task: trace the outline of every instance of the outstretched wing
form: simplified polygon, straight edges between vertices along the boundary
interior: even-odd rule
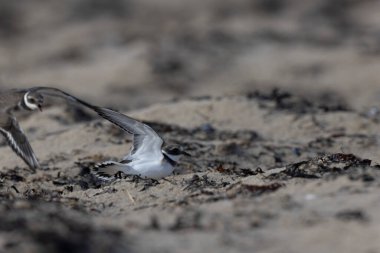
[[[33,91],[39,92],[46,95],[60,97],[67,100],[87,107],[95,111],[102,117],[117,125],[122,129],[133,135],[133,147],[130,153],[127,157],[136,159],[162,159],[163,156],[161,150],[163,143],[162,139],[153,129],[146,125],[125,115],[110,109],[100,107],[92,105],[61,90],[56,88],[44,87],[37,87],[30,89]]]
[[[151,159],[161,159],[163,155],[161,149],[162,149],[163,141],[161,137],[151,128],[149,126],[131,118],[123,114],[110,109],[97,107],[93,109],[102,117],[108,120],[127,132],[133,135],[133,147],[129,155],[130,158]]]
[[[4,126],[0,127],[0,131],[6,138],[8,143],[15,153],[20,157],[27,163],[30,168],[35,169],[40,167],[39,163],[27,138],[20,127],[15,118],[8,116],[9,118],[8,122]]]

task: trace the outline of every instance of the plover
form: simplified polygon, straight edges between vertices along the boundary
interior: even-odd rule
[[[31,111],[39,109],[41,112],[44,101],[44,95],[59,97],[64,98],[72,102],[79,103],[88,107],[92,106],[85,102],[70,95],[56,88],[48,87],[33,87],[29,89],[13,89],[6,91],[0,93],[0,133],[5,136],[8,143],[13,150],[32,170],[40,167],[38,160],[27,138],[19,125],[17,120],[12,113],[13,109],[19,108],[25,110]]]
[[[191,156],[179,146],[168,146],[164,147],[164,141],[152,128],[145,124],[118,112],[110,109],[98,107],[94,107],[93,109],[102,117],[108,120],[127,132],[133,135],[133,143],[132,148],[128,155],[124,157],[122,161],[118,162],[112,161],[107,161],[96,165],[94,169],[96,175],[104,179],[108,179],[122,173],[129,175],[136,175],[143,178],[158,179],[166,177],[172,174],[181,156],[184,155]]]
[[[6,139],[8,143],[13,150],[19,157],[23,159],[30,168],[35,169],[39,167],[38,161],[28,140],[23,131],[19,125],[16,118],[13,116],[12,111],[18,107],[22,109],[31,111],[38,109],[42,110],[42,105],[44,100],[42,95],[38,92],[31,89],[27,90],[18,90],[14,89],[14,90],[5,91],[0,93],[0,132]]]

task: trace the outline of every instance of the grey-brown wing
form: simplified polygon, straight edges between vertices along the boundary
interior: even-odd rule
[[[163,146],[163,141],[159,135],[152,129],[148,126],[140,122],[125,115],[110,109],[96,106],[90,104],[74,96],[59,89],[50,87],[34,87],[28,91],[39,92],[40,94],[62,98],[68,101],[83,105],[95,111],[99,115],[113,123],[134,136],[133,147],[129,155],[137,155],[137,153],[148,153],[151,157],[156,156],[158,160],[162,155],[161,150],[162,144]]]
[[[130,156],[136,155],[144,153],[148,154],[152,159],[159,159],[162,155],[161,149],[164,142],[160,136],[151,128],[147,125],[140,122],[123,114],[107,108],[95,107],[97,108],[93,108],[100,116],[108,120],[121,128],[127,132],[133,135],[133,147],[130,153]]]
[[[5,125],[0,127],[0,131],[6,138],[8,143],[15,153],[20,157],[27,163],[29,167],[35,169],[40,167],[40,166],[31,146],[27,138],[23,132],[15,118],[9,116],[9,122]]]

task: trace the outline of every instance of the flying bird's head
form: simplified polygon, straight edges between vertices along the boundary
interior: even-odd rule
[[[169,158],[171,160],[176,163],[178,162],[182,155],[191,156],[191,155],[184,151],[182,147],[180,146],[171,145],[166,147],[162,150],[163,154]]]
[[[26,92],[23,98],[22,104],[24,108],[25,109],[29,110],[33,110],[40,109],[38,110],[42,111],[42,106],[44,102],[44,98],[41,94],[37,92],[29,91],[30,92]]]

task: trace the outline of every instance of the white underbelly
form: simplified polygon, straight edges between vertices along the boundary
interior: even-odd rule
[[[143,178],[147,178],[158,179],[169,176],[173,173],[173,169],[175,169],[170,164],[160,161],[135,161],[128,165],[134,169],[125,174],[131,174],[138,175]]]

